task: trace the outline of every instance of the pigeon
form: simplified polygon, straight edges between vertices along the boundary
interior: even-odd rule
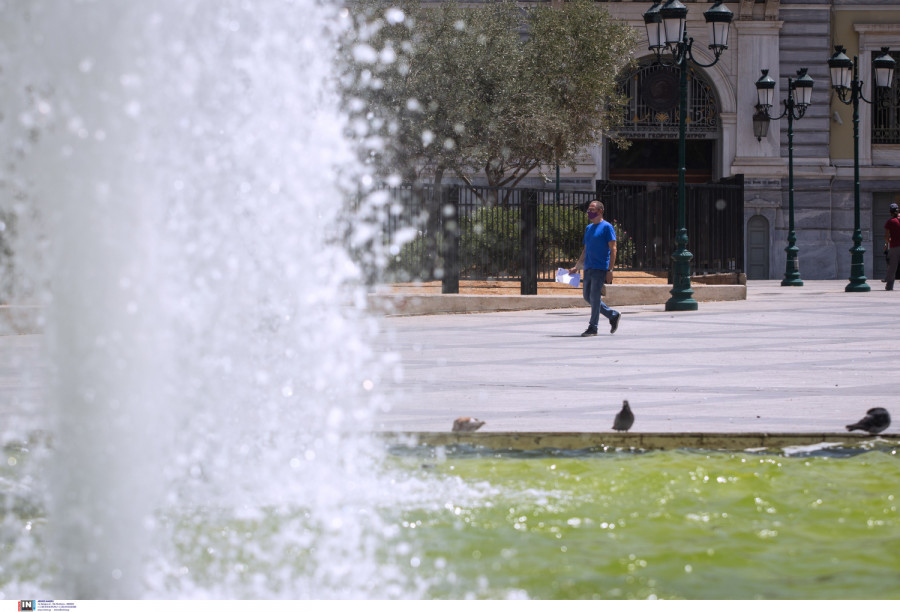
[[[876,407],[868,410],[866,416],[856,423],[851,425],[846,425],[847,431],[859,430],[863,430],[871,434],[877,434],[887,429],[891,422],[890,416],[887,410],[881,407]]]
[[[616,415],[613,426],[613,429],[617,431],[628,431],[634,423],[634,415],[630,408],[628,401],[624,399],[621,411]]]
[[[459,417],[453,422],[452,431],[455,432],[474,432],[483,426],[485,422],[473,417]]]

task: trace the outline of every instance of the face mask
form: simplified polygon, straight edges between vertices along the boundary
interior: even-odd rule
[[[598,217],[598,213],[594,212],[588,212],[587,215],[590,220],[592,220]]]

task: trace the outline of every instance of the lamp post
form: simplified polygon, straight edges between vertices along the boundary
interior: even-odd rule
[[[870,290],[864,274],[864,256],[865,250],[862,246],[862,235],[860,225],[859,135],[859,104],[860,100],[873,104],[873,100],[869,100],[864,97],[862,90],[863,83],[858,79],[858,59],[855,55],[852,61],[845,53],[845,47],[838,45],[835,49],[835,54],[828,60],[833,88],[841,102],[853,106],[854,158],[854,222],[853,245],[850,250],[851,256],[851,263],[849,283],[844,290],[848,292],[865,292]],[[895,63],[889,54],[889,47],[881,47],[882,54],[873,63],[877,88],[887,88],[891,86]]]
[[[775,80],[770,77],[767,69],[761,70],[762,75],[755,83],[758,96],[757,113],[754,117],[754,132],[759,140],[768,133],[769,120],[777,120],[787,116],[788,124],[789,180],[789,227],[785,273],[781,286],[804,286],[799,273],[794,218],[793,132],[793,121],[803,117],[811,101],[813,80],[807,73],[807,68],[801,68],[797,73],[797,79],[788,78],[788,96],[784,103],[784,111],[776,117],[771,117],[768,113],[774,101]]]
[[[688,10],[679,0],[668,0],[664,2],[656,2],[644,15],[649,50],[656,54],[657,63],[665,66],[678,67],[680,75],[678,185],[676,248],[672,255],[674,275],[670,299],[666,302],[665,311],[697,310],[698,305],[693,296],[690,281],[690,262],[693,256],[687,249],[688,240],[685,217],[685,176],[686,168],[685,153],[687,102],[687,72],[690,62],[704,68],[713,66],[718,62],[721,54],[727,47],[729,28],[734,14],[719,0],[703,14],[710,30],[710,40],[709,49],[713,51],[714,59],[709,65],[698,62],[693,53],[693,38],[688,38],[685,26]],[[672,57],[664,59],[664,52]]]

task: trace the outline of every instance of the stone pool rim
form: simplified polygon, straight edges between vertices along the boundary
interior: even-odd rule
[[[762,432],[740,433],[675,432],[657,433],[545,432],[476,432],[456,433],[407,431],[403,432],[387,432],[379,434],[385,443],[400,446],[444,446],[467,445],[497,450],[582,450],[596,448],[655,450],[699,449],[708,450],[730,450],[739,451],[761,449],[780,449],[824,444],[846,446],[858,446],[862,444],[900,445],[900,434],[884,434],[876,435],[845,433],[772,433]]]

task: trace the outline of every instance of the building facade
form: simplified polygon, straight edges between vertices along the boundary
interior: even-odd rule
[[[872,61],[882,47],[890,47],[896,60],[900,60],[900,3],[895,0],[742,0],[725,4],[734,14],[728,48],[713,68],[690,68],[687,180],[700,182],[744,175],[745,193],[745,264],[749,279],[779,279],[785,271],[788,224],[788,140],[786,119],[771,121],[767,137],[756,138],[752,124],[757,102],[756,82],[765,68],[776,82],[776,104],[770,111],[774,116],[783,110],[788,78],[804,67],[815,82],[811,104],[803,118],[793,122],[795,227],[801,279],[841,279],[849,277],[854,227],[854,145],[852,108],[842,103],[832,89],[828,63],[836,45],[844,46],[849,57],[859,57],[859,76],[866,99],[874,100]],[[655,57],[647,48],[643,16],[653,2],[624,0],[603,2],[610,14],[641,29],[641,41],[634,51],[638,66],[635,72],[620,76],[633,104],[621,133],[634,143],[628,151],[620,151],[606,138],[586,151],[575,170],[560,169],[560,188],[590,189],[596,180],[675,181],[677,129],[677,95],[675,75],[652,65]],[[885,269],[882,247],[889,203],[900,199],[900,70],[896,71],[891,92],[876,106],[862,101],[859,106],[860,226],[862,230],[866,276],[876,289]],[[688,8],[688,34],[695,39],[694,50],[700,62],[711,62],[703,13],[711,3],[705,0],[681,0]],[[531,179],[533,185],[552,181],[556,169],[546,168]],[[564,0],[547,0],[556,5],[564,4]]]

